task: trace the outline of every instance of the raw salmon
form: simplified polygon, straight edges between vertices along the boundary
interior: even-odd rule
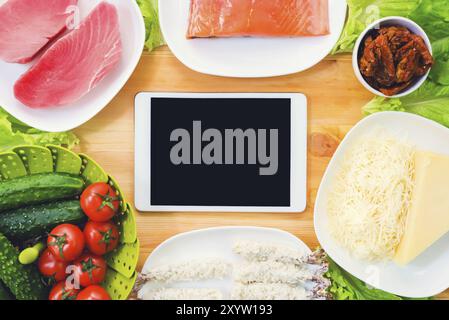
[[[77,4],[78,0],[9,0],[0,7],[0,59],[12,63],[27,63],[31,61],[36,54],[54,38],[66,29],[66,23],[70,15],[70,6]]]
[[[17,81],[14,87],[14,92],[17,99],[27,106],[34,108],[41,108],[69,104],[78,100],[89,92],[117,66],[120,60],[122,52],[122,46],[119,27],[119,20],[117,10],[115,6],[106,2],[101,2],[80,25],[79,27],[59,40],[50,48],[45,53],[35,65]]]
[[[256,36],[279,37],[318,36],[329,34],[329,23],[328,0],[191,0],[189,29],[188,27],[187,38],[228,37]]]

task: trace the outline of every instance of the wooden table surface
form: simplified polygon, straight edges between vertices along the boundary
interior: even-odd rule
[[[215,77],[197,73],[182,65],[171,53],[167,47],[162,47],[150,54],[144,53],[135,72],[126,85],[110,104],[96,117],[75,131],[82,142],[77,150],[88,154],[98,161],[104,169],[118,180],[129,202],[133,203],[134,197],[134,95],[142,91],[183,92],[297,92],[305,94],[308,99],[309,144],[312,137],[321,137],[323,133],[333,142],[339,142],[353,125],[362,118],[361,107],[373,97],[361,86],[353,74],[350,55],[344,55],[328,58],[310,70],[289,76],[263,79],[239,79]],[[303,213],[149,213],[137,213],[138,234],[141,245],[141,253],[139,261],[139,270],[152,250],[166,239],[179,233],[197,229],[218,226],[258,226],[278,228],[292,233],[300,238],[311,248],[319,245],[313,229],[313,210],[316,194],[323,174],[330,159],[329,155],[310,144],[308,155],[308,201],[307,210]],[[449,290],[440,297],[449,299]]]

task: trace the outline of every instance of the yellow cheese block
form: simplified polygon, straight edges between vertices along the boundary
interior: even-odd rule
[[[449,231],[449,157],[427,152],[417,152],[415,156],[415,182],[410,209],[406,221],[405,231],[403,237],[394,257],[394,261],[400,265],[405,265],[409,263],[427,249],[440,238]]]

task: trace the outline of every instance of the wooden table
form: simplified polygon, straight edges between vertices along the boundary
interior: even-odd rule
[[[309,137],[323,133],[333,141],[339,142],[352,126],[362,118],[361,107],[373,97],[361,86],[353,74],[350,55],[345,55],[328,58],[308,71],[288,76],[264,79],[238,79],[215,77],[197,73],[182,65],[171,53],[167,47],[162,47],[150,54],[144,54],[132,77],[110,105],[92,120],[76,130],[81,142],[79,150],[90,155],[100,163],[104,169],[118,180],[128,200],[133,204],[134,184],[134,109],[133,100],[136,93],[143,91],[186,92],[295,92],[305,93],[309,101]],[[279,228],[292,233],[300,238],[312,248],[319,245],[313,229],[313,210],[316,194],[323,174],[330,158],[328,154],[322,154],[312,146],[309,146],[308,165],[308,205],[305,213],[252,213],[137,213],[138,234],[141,244],[140,269],[153,249],[166,239],[181,232],[216,226],[258,226]],[[440,297],[449,299],[449,290]]]

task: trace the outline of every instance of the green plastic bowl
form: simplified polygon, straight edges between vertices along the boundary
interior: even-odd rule
[[[0,181],[11,179],[28,175],[52,172],[64,173],[82,176],[88,185],[97,182],[107,182],[116,190],[120,198],[120,215],[116,218],[121,232],[119,245],[116,250],[108,254],[106,258],[109,268],[103,285],[113,300],[126,300],[131,293],[137,277],[136,267],[139,255],[139,243],[137,236],[136,224],[133,209],[126,201],[118,183],[102,169],[94,160],[83,154],[77,154],[65,148],[48,144],[46,147],[34,146],[22,146],[15,148],[10,152],[0,153]]]

